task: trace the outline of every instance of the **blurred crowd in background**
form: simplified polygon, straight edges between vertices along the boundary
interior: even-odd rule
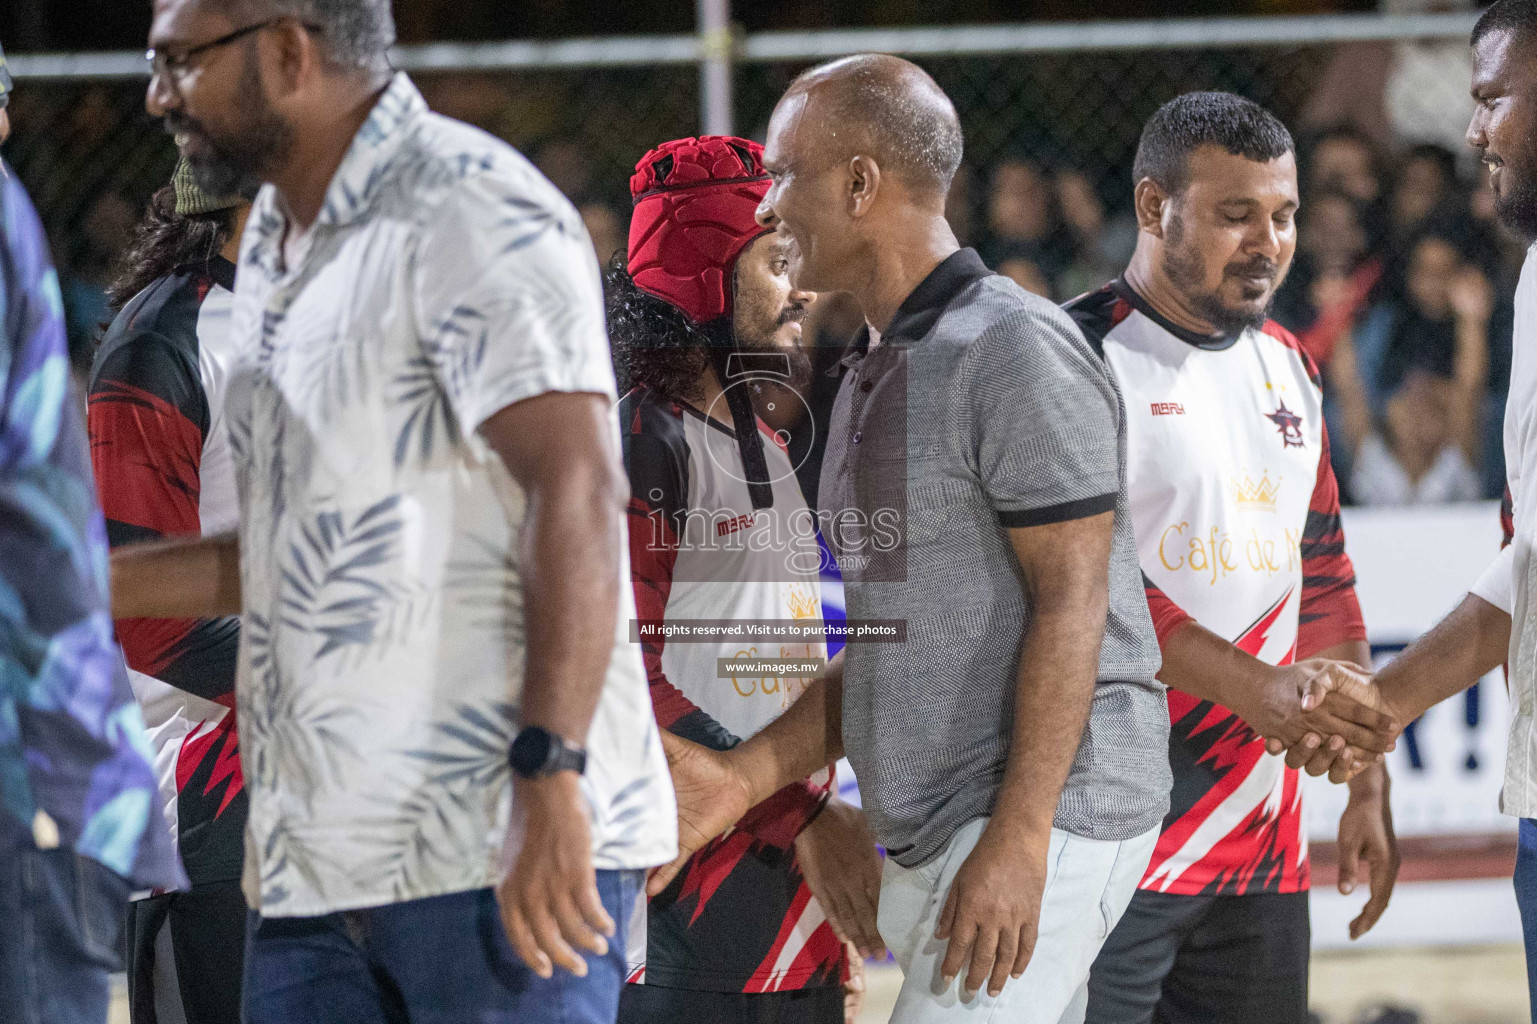
[[[1504,478],[1501,426],[1509,375],[1512,297],[1524,250],[1497,225],[1483,171],[1462,138],[1471,107],[1465,38],[1256,49],[948,58],[924,61],[957,103],[967,135],[967,157],[950,198],[954,231],[995,269],[1031,290],[1063,302],[1118,275],[1135,245],[1129,169],[1141,123],[1160,102],[1191,88],[1230,88],[1271,107],[1290,125],[1299,144],[1301,200],[1296,261],[1272,311],[1276,321],[1297,334],[1323,373],[1333,460],[1346,501],[1367,506],[1498,498]],[[107,310],[105,294],[148,195],[168,179],[175,155],[168,138],[143,114],[140,84],[24,83],[13,100],[14,136],[6,152],[44,215],[61,271],[73,353],[87,366]],[[544,74],[443,73],[419,77],[433,107],[499,135],[523,149],[579,207],[601,260],[623,250],[628,229],[627,184],[633,161],[657,141],[698,130],[695,76],[691,68],[630,68]],[[788,431],[807,494],[814,504],[823,427],[837,382],[816,373],[808,393],[775,425]],[[798,67],[759,65],[737,70],[737,130],[760,138],[773,100]],[[828,296],[807,327],[818,365],[831,367],[860,322],[857,309]],[[1387,13],[1469,7],[1467,0],[1383,0]]]

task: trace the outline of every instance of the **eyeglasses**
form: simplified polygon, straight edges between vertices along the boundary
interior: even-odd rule
[[[169,52],[151,48],[144,55],[149,64],[152,78],[162,78],[178,88],[193,67],[195,58],[214,49],[228,45],[254,33],[261,31],[287,19],[282,16],[235,30],[223,36],[178,52]],[[302,27],[311,32],[319,32],[321,27],[301,22]]]

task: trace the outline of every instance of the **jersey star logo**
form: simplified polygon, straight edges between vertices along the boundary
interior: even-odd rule
[[[1283,447],[1303,447],[1305,443],[1301,432],[1302,418],[1289,410],[1284,406],[1284,401],[1280,401],[1277,411],[1271,414],[1267,414],[1266,418],[1277,424],[1283,439]]]

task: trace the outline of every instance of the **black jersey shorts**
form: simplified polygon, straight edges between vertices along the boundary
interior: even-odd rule
[[[1139,890],[1091,967],[1086,1024],[1305,1024],[1307,1019],[1310,925],[1307,893],[1206,896],[1175,895]]]

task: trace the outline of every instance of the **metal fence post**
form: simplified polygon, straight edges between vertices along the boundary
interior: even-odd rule
[[[732,62],[733,41],[730,24],[730,0],[696,0],[696,15],[698,24],[700,57],[700,124],[702,134],[719,135],[733,135]]]

